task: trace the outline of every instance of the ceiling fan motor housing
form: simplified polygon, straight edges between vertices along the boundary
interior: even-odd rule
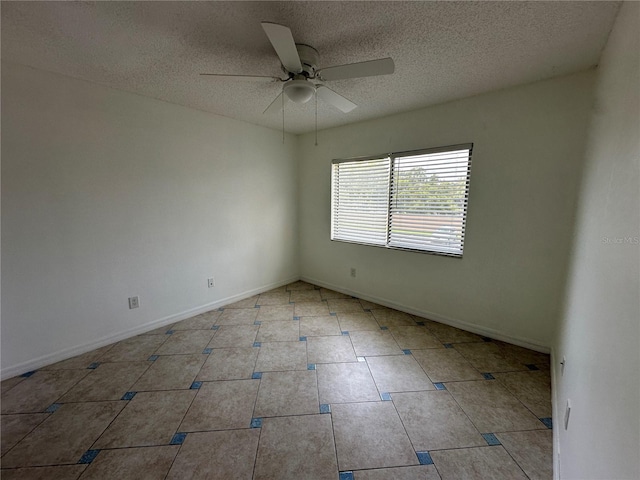
[[[302,65],[302,70],[301,74],[308,78],[314,78],[318,62],[319,56],[318,51],[314,48],[308,45],[304,44],[296,44],[296,48]]]
[[[315,93],[315,84],[308,80],[315,77],[315,71],[318,59],[318,52],[313,47],[303,44],[296,44],[296,48],[302,65],[302,71],[298,73],[288,72],[292,79],[288,81],[284,84],[283,89],[288,98],[297,103],[305,103],[311,99]]]

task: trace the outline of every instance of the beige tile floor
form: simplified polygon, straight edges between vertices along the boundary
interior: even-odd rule
[[[552,473],[551,395],[548,356],[301,282],[297,282],[218,309],[2,382],[0,475],[4,479],[301,479],[320,480],[551,479]]]

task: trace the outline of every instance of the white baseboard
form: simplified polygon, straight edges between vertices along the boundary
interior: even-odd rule
[[[125,330],[102,337],[94,341],[61,350],[15,365],[0,370],[0,379],[4,380],[61,361],[145,332],[183,320],[191,317],[255,295],[260,293],[292,283],[300,279],[299,275],[283,281],[276,282],[235,295],[168,316]]]
[[[301,280],[365,300],[408,313],[429,319],[454,327],[494,339],[499,340],[546,354],[550,353],[549,347],[528,339],[506,335],[496,330],[482,326],[472,324],[459,320],[443,316],[434,312],[425,311],[401,304],[385,298],[372,296],[365,293],[326,283],[320,280],[302,276]]]
[[[161,318],[126,330],[102,337],[94,341],[68,348],[15,365],[0,370],[0,376],[2,380],[34,370],[110,344],[193,316],[249,297],[296,281],[301,280],[350,295],[411,314],[423,317],[484,336],[503,341],[544,353],[551,353],[550,348],[529,340],[504,334],[492,329],[443,316],[433,312],[419,310],[393,301],[389,299],[372,296],[361,292],[330,284],[313,278],[296,276],[280,282],[276,282],[184,311]]]

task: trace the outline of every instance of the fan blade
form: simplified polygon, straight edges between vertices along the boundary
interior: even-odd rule
[[[334,106],[343,112],[347,113],[351,111],[357,107],[357,105],[346,98],[323,85],[319,85],[316,90],[316,95],[323,100],[328,103]]]
[[[375,60],[362,62],[337,66],[325,68],[318,71],[317,75],[321,80],[326,81],[372,76],[392,74],[395,68],[393,60],[389,58]]]
[[[267,22],[262,22],[261,24],[264,30],[277,54],[282,64],[288,72],[300,73],[303,69],[291,31],[288,27],[273,23]]]
[[[260,78],[276,80],[281,81],[286,81],[281,78],[276,76],[254,75],[246,75],[228,74],[206,73],[200,73],[199,76],[215,76],[220,77],[243,78]]]
[[[286,95],[282,91],[272,102],[265,110],[262,114],[274,114],[282,111],[283,103],[283,95],[285,104],[289,102],[289,100]]]

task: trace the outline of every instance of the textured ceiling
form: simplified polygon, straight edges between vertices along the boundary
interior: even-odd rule
[[[201,77],[200,72],[270,75],[281,75],[279,62],[259,22],[268,21],[290,26],[296,42],[314,46],[320,53],[319,68],[391,56],[397,68],[394,75],[327,82],[328,86],[360,106],[347,115],[319,101],[318,124],[321,129],[393,114],[472,95],[582,70],[596,64],[618,10],[619,2],[201,2],[2,2],[2,59],[98,83],[131,92],[277,129],[282,127],[281,115],[263,115],[263,111],[281,91],[282,84],[276,81]],[[290,103],[286,110],[286,130],[297,134],[314,129],[314,101],[301,105]]]

